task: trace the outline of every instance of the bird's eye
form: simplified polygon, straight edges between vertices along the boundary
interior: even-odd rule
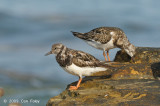
[[[55,51],[57,48],[54,48]]]

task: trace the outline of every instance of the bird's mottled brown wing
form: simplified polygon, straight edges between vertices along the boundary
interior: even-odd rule
[[[97,59],[93,56],[87,53],[85,53],[81,51],[72,51],[73,59],[72,57],[72,62],[76,65],[82,67],[87,67],[88,66],[93,67],[97,67],[99,64],[99,60]]]
[[[98,27],[100,28],[96,28],[87,33],[84,34],[87,36],[88,36],[88,40],[100,41],[103,45],[104,44],[110,41],[113,35],[113,34],[110,33],[113,32],[114,32],[114,34],[118,33],[121,29],[114,27]]]

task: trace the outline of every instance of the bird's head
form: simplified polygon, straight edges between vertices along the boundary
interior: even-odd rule
[[[55,44],[53,44],[52,47],[51,51],[50,51],[44,55],[47,56],[51,54],[56,54],[56,55],[61,52],[61,51],[65,46],[63,44],[59,43]]]

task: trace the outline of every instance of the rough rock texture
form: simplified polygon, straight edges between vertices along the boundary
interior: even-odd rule
[[[151,65],[145,64],[140,64],[124,63],[118,63],[116,62],[114,63],[115,62],[109,64],[115,68],[113,69],[111,69],[105,72],[102,71],[102,72],[95,73],[91,76],[105,76],[109,75],[111,79],[154,79],[154,77],[152,71]]]
[[[155,63],[160,62],[160,48],[156,48],[144,47],[137,47],[136,49],[136,53],[134,57],[131,59],[127,53],[126,53],[122,50],[117,52],[117,54],[114,60],[116,62],[125,62],[138,63],[147,64],[151,64]]]
[[[136,55],[131,59],[123,50],[117,52],[117,54],[114,60],[116,62],[128,62],[133,63],[131,64],[137,66],[139,65],[143,67],[144,68],[137,67],[139,68],[141,69],[138,69],[135,70],[142,71],[140,70],[142,69],[144,73],[143,72],[143,76],[145,72],[148,73],[150,69],[150,72],[152,72],[153,76],[156,78],[160,77],[160,48],[156,48],[144,47],[137,47],[136,51]]]
[[[114,80],[100,79],[96,79],[88,80],[84,79],[85,81],[81,84],[81,88],[80,89],[76,91],[72,91],[66,90],[59,95],[54,97],[49,100],[47,106],[53,106],[57,104],[62,105],[72,106],[77,105],[85,105],[83,106],[93,105],[102,106],[102,105],[106,106],[113,105],[126,105],[124,104],[131,105],[146,105],[151,106],[156,105],[160,105],[160,85],[159,81],[153,80]]]
[[[75,91],[71,91],[67,90],[70,85],[76,85],[77,81],[69,85],[68,86],[65,91],[60,94],[59,95],[52,98],[48,101],[47,106],[62,105],[95,105],[99,106],[100,105],[104,106],[109,105],[141,105],[156,106],[160,105],[160,81],[158,80],[160,76],[160,48],[152,48],[138,47],[136,50],[136,54],[132,59],[123,51],[118,51],[116,56],[114,60],[116,62],[110,62],[106,63],[109,64],[115,68],[109,70],[105,72],[101,72],[95,73],[90,77],[87,77],[83,78],[83,80],[79,89]]]

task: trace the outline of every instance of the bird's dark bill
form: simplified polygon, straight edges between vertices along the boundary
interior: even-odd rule
[[[53,53],[52,52],[52,51],[49,52],[44,55],[47,56]]]

